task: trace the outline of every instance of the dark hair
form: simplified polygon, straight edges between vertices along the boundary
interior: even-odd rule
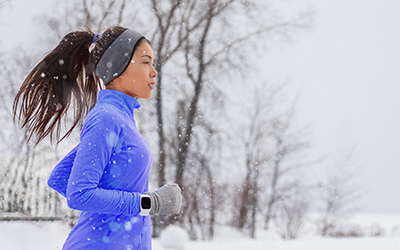
[[[102,88],[100,79],[94,73],[96,64],[106,49],[126,28],[120,26],[116,26],[106,30],[95,39],[95,46],[92,52],[89,54],[89,47],[92,43],[95,34],[89,30],[71,32],[64,36],[56,47],[40,61],[28,75],[21,86],[14,100],[13,107],[14,123],[17,117],[21,128],[26,128],[28,133],[27,141],[31,140],[32,136],[35,135],[37,139],[36,145],[50,134],[51,143],[55,138],[58,143],[70,135],[73,130],[78,124],[82,124],[84,118],[87,114],[96,104],[98,91]],[[62,138],[61,136],[62,121],[66,122],[68,110],[72,104],[73,108],[73,124]]]

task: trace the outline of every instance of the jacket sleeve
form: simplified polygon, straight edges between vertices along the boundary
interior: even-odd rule
[[[115,214],[122,214],[130,216],[138,215],[140,211],[139,200],[140,202],[140,194],[136,193],[113,189],[104,189],[99,186],[100,180],[117,144],[121,130],[122,121],[117,119],[113,113],[103,109],[104,110],[96,110],[97,114],[92,115],[87,118],[81,133],[81,140],[76,152],[75,160],[68,183],[66,195],[69,207],[73,209],[98,213]]]
[[[76,152],[78,147],[76,147],[70,151],[55,167],[52,171],[47,182],[49,187],[50,187],[59,193],[63,196],[66,197],[66,192],[67,188],[68,180],[70,176],[72,167],[76,156]]]

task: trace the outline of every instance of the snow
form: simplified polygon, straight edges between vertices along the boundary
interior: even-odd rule
[[[185,230],[175,225],[170,225],[161,232],[159,241],[162,246],[167,249],[184,249],[188,242],[189,238],[189,236]]]
[[[257,239],[251,239],[234,229],[225,227],[217,227],[216,234],[214,241],[187,241],[187,234],[175,226],[171,226],[163,231],[159,239],[153,239],[153,250],[172,250],[176,249],[195,250],[220,250],[269,249],[276,250],[297,249],[318,250],[322,249],[327,250],[354,250],[359,249],[366,250],[379,249],[388,250],[400,248],[400,235],[398,230],[400,227],[400,215],[360,215],[353,218],[351,221],[362,226],[367,226],[377,224],[385,229],[385,235],[380,237],[332,238],[322,237],[310,233],[296,240],[285,241],[280,239],[276,234],[259,230],[257,233]],[[0,250],[40,250],[61,249],[64,241],[68,234],[69,230],[68,224],[60,221],[50,222],[36,222],[18,221],[6,222],[2,221],[0,224]]]
[[[39,222],[17,221],[13,221],[5,222],[3,220],[0,224],[0,250],[23,250],[27,249],[34,250],[48,250],[61,249],[70,229],[67,224],[60,221],[52,222]]]

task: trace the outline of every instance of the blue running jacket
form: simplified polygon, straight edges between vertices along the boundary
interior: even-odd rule
[[[59,162],[50,175],[48,185],[65,197],[70,208],[82,211],[76,225],[71,231],[63,247],[64,250],[114,250],[151,249],[151,239],[150,216],[140,216],[140,195],[148,190],[149,174],[152,162],[152,156],[145,141],[138,131],[134,119],[134,109],[138,109],[140,105],[136,99],[121,92],[112,90],[100,90],[97,105],[88,113],[81,132],[79,144]]]

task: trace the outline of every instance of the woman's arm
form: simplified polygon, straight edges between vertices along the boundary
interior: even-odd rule
[[[75,159],[78,146],[77,146],[68,153],[55,167],[52,171],[48,179],[48,186],[50,187],[59,193],[63,196],[66,197],[67,186],[68,182],[71,172],[73,164]]]
[[[113,113],[103,109],[104,110],[95,110],[96,114],[90,116],[85,123],[81,135],[81,140],[76,152],[76,155],[68,183],[66,195],[68,204],[70,208],[83,211],[112,214],[138,215],[140,211],[139,200],[140,202],[140,194],[136,193],[119,190],[104,189],[99,187],[100,180],[118,142],[121,130],[121,126],[123,122],[113,115]]]

